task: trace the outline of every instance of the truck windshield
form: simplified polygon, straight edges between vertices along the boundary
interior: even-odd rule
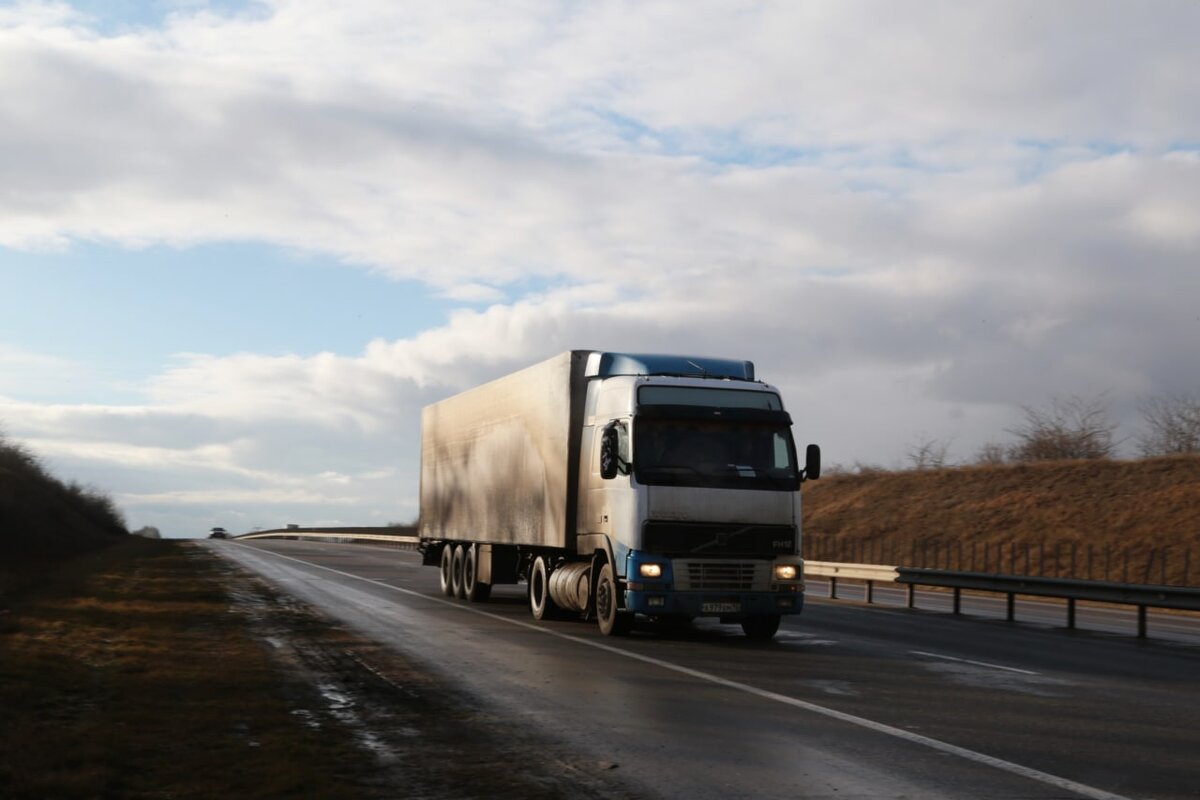
[[[641,484],[792,491],[798,487],[798,475],[793,441],[789,427],[781,423],[739,420],[673,419],[642,417],[634,420],[634,477]]]

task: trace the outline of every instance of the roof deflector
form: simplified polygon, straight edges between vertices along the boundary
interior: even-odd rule
[[[716,379],[755,380],[754,364],[750,361],[705,357],[653,354],[635,354],[600,352],[593,352],[589,355],[585,373],[586,377],[599,377],[604,378],[620,375],[659,375]]]

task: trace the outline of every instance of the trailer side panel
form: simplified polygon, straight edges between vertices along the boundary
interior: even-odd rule
[[[574,350],[426,407],[422,414],[421,493],[421,537],[427,539],[574,549],[574,524],[578,477],[579,428],[582,412],[583,368],[587,352]]]

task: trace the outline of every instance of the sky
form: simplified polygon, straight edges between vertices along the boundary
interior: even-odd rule
[[[1184,2],[547,2],[90,0],[72,3],[0,2],[0,432],[37,453],[58,476],[110,493],[133,529],[147,524],[177,538],[287,525],[379,525],[416,519],[421,406],[570,348],[682,353],[754,360],[760,377],[783,391],[799,444],[821,443],[826,464],[902,467],[917,444],[944,442],[951,462],[970,463],[984,444],[1009,442],[1024,413],[1064,396],[1103,398],[1125,455],[1140,428],[1139,403],[1200,388],[1200,3]]]

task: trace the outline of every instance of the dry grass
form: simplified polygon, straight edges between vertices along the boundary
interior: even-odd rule
[[[415,800],[582,800],[605,797],[637,798],[606,763],[589,762],[562,744],[488,710],[441,675],[332,621],[194,543],[133,539],[60,568],[0,614],[0,793],[2,800],[121,798],[144,800],[167,798],[411,798]]]
[[[986,547],[994,562],[999,548],[1004,547],[1003,563],[1023,571],[1026,550],[1030,551],[1031,572],[1038,574],[1038,553],[1059,551],[1058,561],[1049,560],[1045,573],[1086,577],[1087,549],[1092,546],[1093,576],[1099,578],[1106,552],[1111,565],[1110,578],[1122,580],[1123,553],[1131,552],[1130,580],[1157,582],[1165,575],[1167,583],[1200,583],[1200,457],[1184,456],[1131,461],[1094,460],[834,476],[804,486],[806,553],[815,559],[850,551],[908,566],[934,566],[931,557],[953,565],[960,550],[966,563],[973,546],[978,564]],[[1071,573],[1068,554],[1074,544],[1076,569]]]
[[[5,798],[71,798],[357,797],[354,777],[370,767],[346,736],[312,729],[293,713],[295,707],[262,645],[245,631],[245,621],[233,613],[214,559],[171,542],[132,540],[79,560],[46,584],[0,611],[0,787]]]

